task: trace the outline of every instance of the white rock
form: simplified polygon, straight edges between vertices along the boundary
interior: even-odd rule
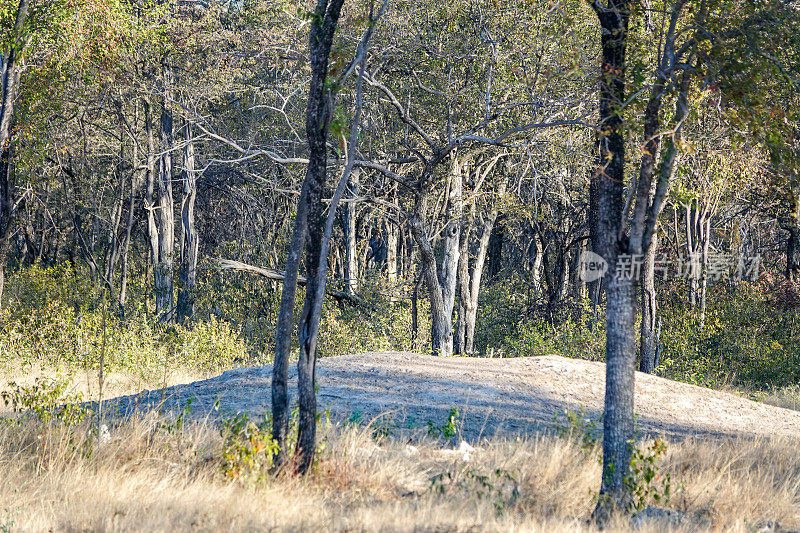
[[[406,445],[406,446],[403,452],[403,456],[410,457],[417,454],[419,450],[416,446],[410,445]]]

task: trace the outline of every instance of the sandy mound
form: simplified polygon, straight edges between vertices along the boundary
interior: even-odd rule
[[[458,408],[462,415],[464,437],[474,439],[484,435],[525,433],[565,425],[563,412],[585,410],[587,419],[597,421],[602,413],[605,364],[555,356],[503,359],[471,358],[440,358],[404,352],[373,352],[323,359],[317,363],[318,409],[329,409],[333,418],[369,420],[384,412],[380,424],[405,428],[426,427],[428,419],[441,426],[452,406]],[[636,411],[638,428],[644,432],[677,436],[700,435],[800,435],[800,413],[755,402],[730,394],[637,373],[636,382]],[[192,415],[203,416],[213,411],[216,401],[222,413],[246,412],[256,416],[270,411],[271,366],[231,370],[211,379],[111,400],[121,413],[162,403],[165,410],[180,409],[192,397]],[[296,388],[296,370],[292,367],[290,387]]]

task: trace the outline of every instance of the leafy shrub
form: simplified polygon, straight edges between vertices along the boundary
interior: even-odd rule
[[[220,432],[223,439],[222,450],[223,461],[222,466],[223,475],[228,479],[253,482],[261,481],[265,478],[273,464],[273,455],[279,451],[279,445],[271,438],[271,421],[265,418],[261,423],[256,424],[250,420],[247,414],[241,413],[232,418],[225,420],[222,425]]]
[[[651,501],[659,505],[668,505],[672,491],[671,476],[668,472],[662,473],[659,462],[666,451],[666,443],[662,440],[657,438],[652,441],[641,446],[635,447],[632,451],[629,474],[625,478],[624,482],[634,499],[633,505],[636,510],[643,510]]]
[[[44,424],[55,420],[68,426],[75,426],[84,420],[89,414],[89,410],[81,404],[82,399],[80,395],[67,395],[68,380],[36,379],[33,385],[27,386],[22,386],[12,382],[8,384],[9,389],[0,393],[6,406],[11,408],[14,413],[23,413],[34,416]]]
[[[86,294],[79,277],[64,267],[41,268],[33,267],[14,274],[11,292],[16,304],[7,306],[0,317],[0,362],[9,365],[46,365],[72,372],[79,369],[96,368],[103,353],[106,369],[128,371],[152,382],[164,374],[165,369],[184,368],[203,373],[217,372],[249,359],[249,347],[232,325],[213,316],[184,326],[168,326],[161,324],[141,309],[131,311],[123,320]],[[78,302],[82,294],[87,300]],[[63,282],[68,288],[59,287]]]
[[[730,384],[754,390],[770,390],[789,386],[800,381],[800,334],[797,311],[775,305],[776,291],[782,291],[782,284],[765,276],[757,284],[743,283],[732,286],[718,285],[709,290],[705,326],[701,328],[696,313],[675,295],[663,309],[664,323],[662,338],[664,349],[659,374],[690,383],[715,387],[723,387]]]

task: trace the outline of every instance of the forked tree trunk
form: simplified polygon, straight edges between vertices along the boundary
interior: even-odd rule
[[[318,0],[310,26],[309,43],[312,75],[310,83],[306,117],[306,133],[309,150],[309,162],[300,200],[286,272],[278,325],[276,329],[276,355],[273,370],[273,432],[282,448],[278,455],[278,462],[282,461],[288,424],[288,398],[286,392],[291,321],[303,237],[307,232],[306,253],[307,284],[305,302],[298,327],[299,347],[298,369],[299,419],[296,453],[298,473],[306,473],[312,464],[316,445],[316,411],[315,372],[317,344],[327,268],[327,256],[336,206],[344,191],[355,154],[349,154],[348,165],[331,203],[329,217],[323,223],[323,210],[322,195],[327,175],[327,139],[336,90],[326,83],[329,56],[334,35],[344,0]],[[354,150],[355,141],[358,128],[354,125],[350,138],[350,151]],[[360,101],[361,81],[359,77],[358,96]],[[360,105],[357,114],[356,124],[360,119]]]
[[[193,316],[196,285],[196,275],[198,259],[199,245],[198,233],[195,228],[195,206],[197,190],[197,176],[194,146],[190,124],[185,124],[185,134],[183,192],[181,215],[182,229],[180,266],[179,278],[181,283],[178,295],[177,310],[177,318],[180,323]]]
[[[470,355],[474,354],[474,347],[475,333],[480,285],[493,227],[497,218],[497,213],[495,210],[483,224],[481,236],[479,240],[477,253],[470,277],[470,288],[465,311],[465,352]]]

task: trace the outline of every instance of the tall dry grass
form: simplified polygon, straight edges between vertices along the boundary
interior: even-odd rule
[[[260,482],[229,481],[222,473],[221,437],[215,426],[199,420],[182,427],[151,414],[118,424],[98,452],[97,441],[87,422],[69,429],[54,422],[3,423],[0,429],[0,531],[271,531],[591,531],[587,525],[600,479],[599,449],[573,437],[540,436],[519,440],[493,438],[467,454],[428,438],[413,440],[375,436],[372,428],[339,426],[326,429],[321,437],[324,445],[313,473],[302,479],[291,476],[270,477]],[[756,524],[769,520],[790,528],[800,525],[800,443],[792,441],[732,440],[670,442],[658,475],[671,474],[673,487],[681,486],[667,507],[685,514],[685,521],[674,530],[753,531]],[[638,531],[664,531],[667,524],[652,521]],[[610,530],[630,530],[630,521],[620,519]]]

